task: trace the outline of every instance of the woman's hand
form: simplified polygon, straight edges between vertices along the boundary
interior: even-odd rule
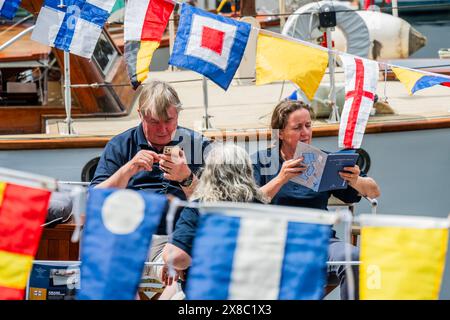
[[[270,200],[277,194],[284,184],[288,182],[292,178],[303,173],[307,169],[307,165],[302,162],[304,158],[300,157],[301,158],[288,160],[284,162],[281,169],[279,173],[276,177],[260,188],[261,192],[266,195]]]
[[[360,169],[358,165],[353,166],[355,167],[344,167],[343,171],[339,172],[339,174],[341,177],[343,179],[348,182],[349,185],[353,187],[354,186],[355,186],[357,182],[360,177]]]
[[[340,176],[347,181],[350,186],[356,190],[362,195],[373,199],[380,197],[380,190],[376,182],[372,178],[368,177],[360,177],[360,169],[358,165],[353,166],[355,167],[344,167],[344,170],[349,172],[348,173],[344,172],[339,172]]]
[[[279,175],[278,173],[277,179],[283,184],[287,182],[292,178],[303,173],[307,168],[307,165],[303,164],[302,162],[304,158],[300,157],[301,158],[288,160],[284,162],[281,169]]]

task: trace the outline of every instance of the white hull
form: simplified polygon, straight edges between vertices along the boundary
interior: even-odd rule
[[[413,29],[409,23],[402,19],[389,14],[370,11],[358,11],[357,13],[363,20],[366,24],[369,30],[369,36],[370,46],[368,58],[373,59],[392,59],[407,58],[413,53],[411,41],[413,41],[410,36]],[[335,49],[342,51],[347,51],[347,40],[342,29],[336,27],[336,30],[332,36],[335,42]]]
[[[422,35],[403,19],[384,13],[373,11],[354,11],[346,4],[335,1],[322,1],[318,3],[322,6],[326,5],[335,7],[337,24],[332,36],[336,49],[356,55],[373,59],[388,59],[407,58],[426,44],[426,38]],[[318,7],[317,3],[310,3],[297,10],[295,15],[291,15],[287,21],[283,29],[283,34],[293,36],[297,38],[315,43],[320,43],[323,36],[323,32],[319,30],[319,20],[316,13]]]

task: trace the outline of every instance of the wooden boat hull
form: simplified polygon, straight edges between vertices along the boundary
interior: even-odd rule
[[[8,47],[0,52],[0,134],[8,134],[41,133],[45,132],[45,120],[49,117],[64,117],[66,113],[62,93],[63,88],[60,79],[63,75],[64,65],[63,51],[44,46],[31,40],[29,33]],[[85,115],[95,117],[108,115],[123,116],[127,114],[133,100],[134,91],[130,85],[122,52],[115,44],[108,32],[104,29],[91,60],[74,55],[70,56],[71,68],[70,66],[71,85],[86,85],[82,87],[72,87],[72,113],[74,118]],[[4,43],[13,36],[31,26],[31,24],[14,26],[11,30],[0,34],[0,43]],[[22,1],[22,6],[37,16],[43,2],[38,0]],[[19,72],[30,73],[30,79],[19,79]],[[0,31],[6,30],[7,26],[0,26]],[[88,86],[93,84],[101,84],[98,86]]]

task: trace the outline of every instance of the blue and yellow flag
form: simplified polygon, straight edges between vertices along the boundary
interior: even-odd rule
[[[156,230],[167,204],[164,196],[129,190],[94,189],[90,192],[87,207],[86,222],[81,243],[81,288],[77,295],[77,299],[114,300],[129,300],[134,299],[148,253],[152,235]]]
[[[186,294],[188,299],[209,299],[216,300],[253,299],[275,300],[322,299],[327,277],[326,268],[329,240],[331,233],[331,226],[336,216],[323,211],[308,209],[297,209],[267,206],[255,204],[225,204],[215,207],[205,208],[207,214],[202,215],[193,246],[193,262],[187,278],[187,289]]]
[[[360,299],[392,299],[396,300],[403,299],[438,299],[444,270],[448,241],[449,220],[423,217],[376,215],[361,215],[361,245],[360,258],[361,262],[360,271]]]
[[[326,70],[328,63],[328,55],[325,51],[293,41],[283,39],[260,32],[258,36],[257,44],[256,63],[256,84],[259,85],[281,80],[290,80],[299,86],[303,91],[309,100],[312,100],[317,90]]]
[[[408,92],[412,95],[417,91],[437,85],[447,86],[450,87],[450,77],[438,76],[430,75],[419,71],[415,71],[407,69],[396,67],[392,67],[392,70],[395,74],[399,80],[407,88]]]

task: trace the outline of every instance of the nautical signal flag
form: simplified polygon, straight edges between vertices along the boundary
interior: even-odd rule
[[[18,8],[21,2],[21,0],[0,0],[0,16],[9,19],[13,19],[15,16]]]
[[[126,7],[124,24],[125,56],[129,76],[134,88],[137,88],[147,77],[153,54],[159,46],[171,14],[174,8],[174,3],[166,0],[129,0]]]
[[[411,95],[417,91],[437,85],[440,85],[450,87],[450,77],[439,76],[427,74],[419,71],[415,71],[398,67],[390,67],[396,76],[403,84]]]
[[[31,39],[49,46],[62,50],[87,58],[91,58],[104,25],[108,18],[116,0],[65,0],[61,6],[61,0],[45,0],[44,6],[41,9],[31,37]]]
[[[26,284],[32,267],[34,257],[37,251],[42,231],[42,225],[45,221],[51,192],[47,190],[0,182],[0,300],[13,299],[15,300],[24,298]]]
[[[361,224],[360,275],[360,299],[373,299],[416,299],[420,300],[431,299],[438,299],[443,276],[448,242],[448,236],[449,220],[426,217],[382,215],[360,215]]]
[[[262,31],[260,31],[257,42],[256,63],[256,84],[259,85],[281,80],[290,80],[299,86],[305,94],[309,100],[313,100],[314,95],[317,90],[325,72],[328,64],[328,52],[294,41],[287,40],[266,34]]]
[[[227,90],[240,64],[247,44],[251,29],[251,25],[244,22],[240,22],[204,11],[193,7],[189,5],[182,4],[181,15],[174,45],[173,51],[170,57],[169,64],[179,67],[189,69],[204,75],[210,79],[225,90]]]
[[[347,55],[341,55],[340,57],[343,64],[345,76],[345,101],[341,117],[338,143],[340,148],[360,148],[366,127],[373,105],[378,79],[379,71],[378,62],[353,56]]]
[[[129,300],[134,299],[142,273],[149,249],[151,238],[156,230],[167,204],[165,196],[132,190],[92,189],[89,194],[86,216],[86,221],[81,242],[81,287],[76,299],[91,300]]]
[[[257,204],[240,204],[231,209],[232,203],[221,207],[205,208],[206,213],[201,216],[193,246],[192,263],[187,279],[186,292],[187,299],[210,299],[214,300],[233,299],[253,300],[318,299],[323,298],[327,275],[326,268],[329,239],[331,235],[331,225],[335,220],[334,216],[326,212],[309,209],[285,209],[281,207],[273,208]],[[303,216],[309,216],[304,221]],[[285,211],[291,212],[289,216]]]

